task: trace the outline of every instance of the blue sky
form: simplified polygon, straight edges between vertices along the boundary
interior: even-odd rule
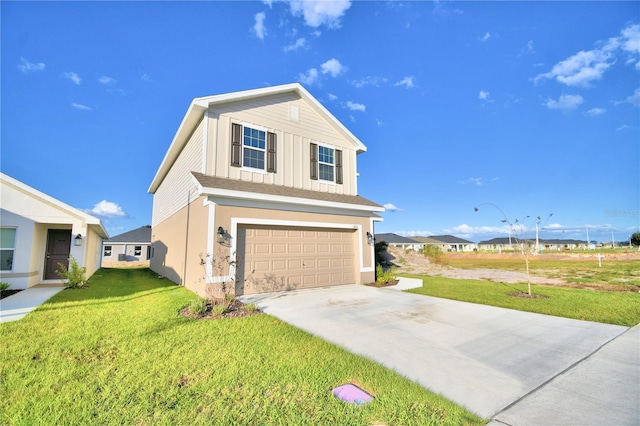
[[[501,221],[527,218],[523,232],[531,237],[536,215],[546,224],[541,237],[586,239],[586,228],[594,241],[625,240],[640,227],[640,2],[379,2],[350,1],[197,2],[2,2],[1,7],[1,171],[69,204],[100,216],[111,236],[151,223],[152,197],[146,192],[192,98],[299,81],[369,148],[359,159],[359,194],[389,208],[375,231],[414,235],[452,234],[474,241],[508,235]]]

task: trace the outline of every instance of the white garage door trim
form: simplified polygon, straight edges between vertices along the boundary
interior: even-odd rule
[[[364,262],[363,255],[363,237],[361,225],[340,223],[321,222],[292,221],[268,219],[244,218],[231,218],[232,233],[231,246],[231,258],[232,260],[229,271],[229,277],[236,277],[236,270],[235,265],[237,249],[237,243],[238,227],[246,225],[265,225],[289,227],[327,228],[342,229],[355,229],[358,235],[359,267],[359,272],[367,272],[363,266]]]

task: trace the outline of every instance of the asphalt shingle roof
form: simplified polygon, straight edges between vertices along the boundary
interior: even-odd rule
[[[142,227],[120,234],[109,239],[104,242],[116,242],[131,243],[138,242],[140,243],[151,242],[151,232],[152,230],[150,224]]]
[[[391,233],[383,233],[381,234],[376,234],[375,237],[376,242],[380,242],[382,241],[386,242],[390,244],[415,244],[419,242],[409,238],[403,237],[399,235]]]

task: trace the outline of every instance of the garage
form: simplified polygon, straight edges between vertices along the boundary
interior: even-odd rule
[[[356,258],[355,251],[356,231],[352,229],[258,226],[238,226],[237,243],[237,267],[240,283],[244,283],[243,294],[248,294],[336,285],[352,284],[356,282]]]

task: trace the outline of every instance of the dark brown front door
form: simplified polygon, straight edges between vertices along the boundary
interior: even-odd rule
[[[61,230],[49,229],[48,234],[45,270],[44,279],[47,280],[60,278],[55,271],[60,269],[58,263],[63,263],[67,268],[69,264],[68,260],[70,252],[71,240],[71,230]]]

